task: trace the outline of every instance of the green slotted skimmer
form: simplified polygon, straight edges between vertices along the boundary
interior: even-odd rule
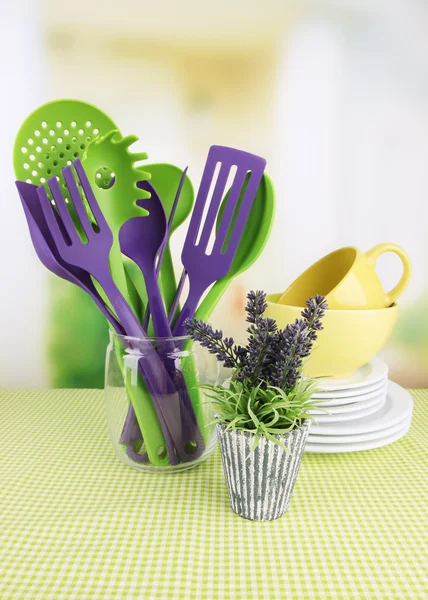
[[[70,99],[61,99],[44,104],[31,113],[22,124],[15,139],[13,154],[13,161],[16,179],[37,185],[43,184],[52,177],[56,176],[65,193],[67,189],[61,170],[78,158],[83,158],[88,146],[98,137],[118,128],[112,119],[97,107],[83,101]],[[113,276],[119,288],[136,311],[140,311],[139,300],[132,285],[128,285],[124,269],[121,265],[121,257],[113,248],[112,259],[116,266]],[[69,208],[75,224],[81,235],[85,236],[71,203],[69,203]],[[102,291],[98,286],[98,290],[106,299]]]

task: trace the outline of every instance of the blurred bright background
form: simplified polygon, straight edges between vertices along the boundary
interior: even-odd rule
[[[390,367],[392,379],[408,387],[428,387],[428,195],[428,4],[422,0],[392,2],[385,0],[285,0],[199,2],[195,0],[148,2],[129,0],[107,4],[98,0],[66,2],[22,0],[0,4],[1,98],[3,140],[0,146],[0,170],[3,182],[1,251],[2,285],[0,385],[13,386],[102,387],[107,327],[80,289],[51,277],[36,259],[15,187],[12,160],[13,139],[27,114],[46,101],[66,97],[81,99],[99,106],[117,122],[123,134],[136,133],[151,162],[171,162],[183,168],[189,164],[189,174],[197,190],[208,147],[214,143],[234,146],[265,156],[277,191],[277,216],[271,239],[258,264],[234,282],[211,319],[212,323],[241,338],[245,330],[243,311],[246,292],[252,288],[281,292],[305,268],[326,253],[341,246],[354,245],[363,250],[385,240],[402,245],[410,255],[414,269],[411,284],[402,299],[400,319],[388,347],[382,352]],[[386,254],[379,262],[379,271],[386,288],[393,288],[402,271],[397,257]],[[173,239],[177,271],[185,227]]]

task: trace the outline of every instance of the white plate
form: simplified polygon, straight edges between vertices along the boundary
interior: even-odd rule
[[[339,406],[343,406],[349,404],[357,403],[372,399],[377,397],[381,394],[386,392],[387,385],[388,381],[382,382],[380,386],[370,392],[359,395],[355,395],[347,397],[328,400],[324,400],[320,398],[315,399],[320,401],[320,406],[328,408],[329,407]]]
[[[386,396],[383,392],[374,404],[368,407],[348,413],[338,413],[326,415],[327,414],[319,415],[314,415],[315,420],[312,428],[318,428],[318,427],[330,424],[335,427],[337,423],[340,423],[357,420],[372,414],[380,410],[385,402]]]
[[[313,415],[328,415],[322,410],[323,406],[327,412],[333,414],[353,413],[362,409],[370,407],[378,403],[381,398],[386,396],[386,387],[385,387],[373,397],[362,401],[353,401],[355,402],[339,405],[329,405],[325,403],[320,404],[321,410],[312,410],[308,412]]]
[[[385,403],[382,408],[369,416],[356,419],[348,423],[341,423],[312,425],[310,430],[313,435],[350,435],[385,429],[394,425],[404,420],[412,414],[413,402],[411,395],[404,389],[397,384],[390,381],[388,385]]]
[[[374,358],[368,363],[356,371],[352,376],[341,379],[325,379],[319,386],[320,391],[331,391],[355,389],[373,384],[380,381],[386,377],[388,373],[388,368],[385,362],[377,358]]]
[[[346,444],[313,444],[307,443],[305,450],[310,453],[336,453],[353,452],[374,449],[390,444],[398,440],[408,432],[410,425],[410,420],[408,420],[405,425],[394,434],[388,435],[384,437],[372,440],[362,442]]]
[[[388,381],[386,375],[383,379],[373,384],[355,389],[332,391],[327,391],[314,393],[312,397],[322,399],[339,399],[358,396],[367,394],[377,390],[386,385],[387,381]]]
[[[310,433],[308,437],[308,443],[315,444],[347,444],[368,441],[382,438],[394,434],[402,429],[411,422],[411,418],[408,417],[397,424],[382,430],[346,436],[337,435],[326,436],[328,435],[313,435]]]

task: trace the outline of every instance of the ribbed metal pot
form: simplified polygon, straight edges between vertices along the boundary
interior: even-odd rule
[[[288,452],[264,437],[260,437],[259,443],[256,449],[251,452],[254,442],[254,434],[239,430],[227,430],[225,425],[217,424],[217,431],[224,471],[226,479],[231,507],[237,514],[247,519],[260,521],[277,519],[283,515],[288,507],[302,458],[311,422],[307,419],[301,426],[292,430],[288,434],[278,437],[289,450]]]

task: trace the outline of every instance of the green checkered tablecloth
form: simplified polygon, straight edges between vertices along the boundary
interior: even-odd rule
[[[428,391],[414,391],[415,406],[411,431],[401,440],[385,448],[350,454],[305,454],[288,513],[278,521],[257,523],[244,520],[230,510],[218,451],[197,469],[170,476],[143,474],[120,463],[110,447],[101,392],[82,390],[45,391],[3,390],[0,396],[0,599],[9,599],[178,599],[255,598],[271,599],[300,598],[428,599]]]

